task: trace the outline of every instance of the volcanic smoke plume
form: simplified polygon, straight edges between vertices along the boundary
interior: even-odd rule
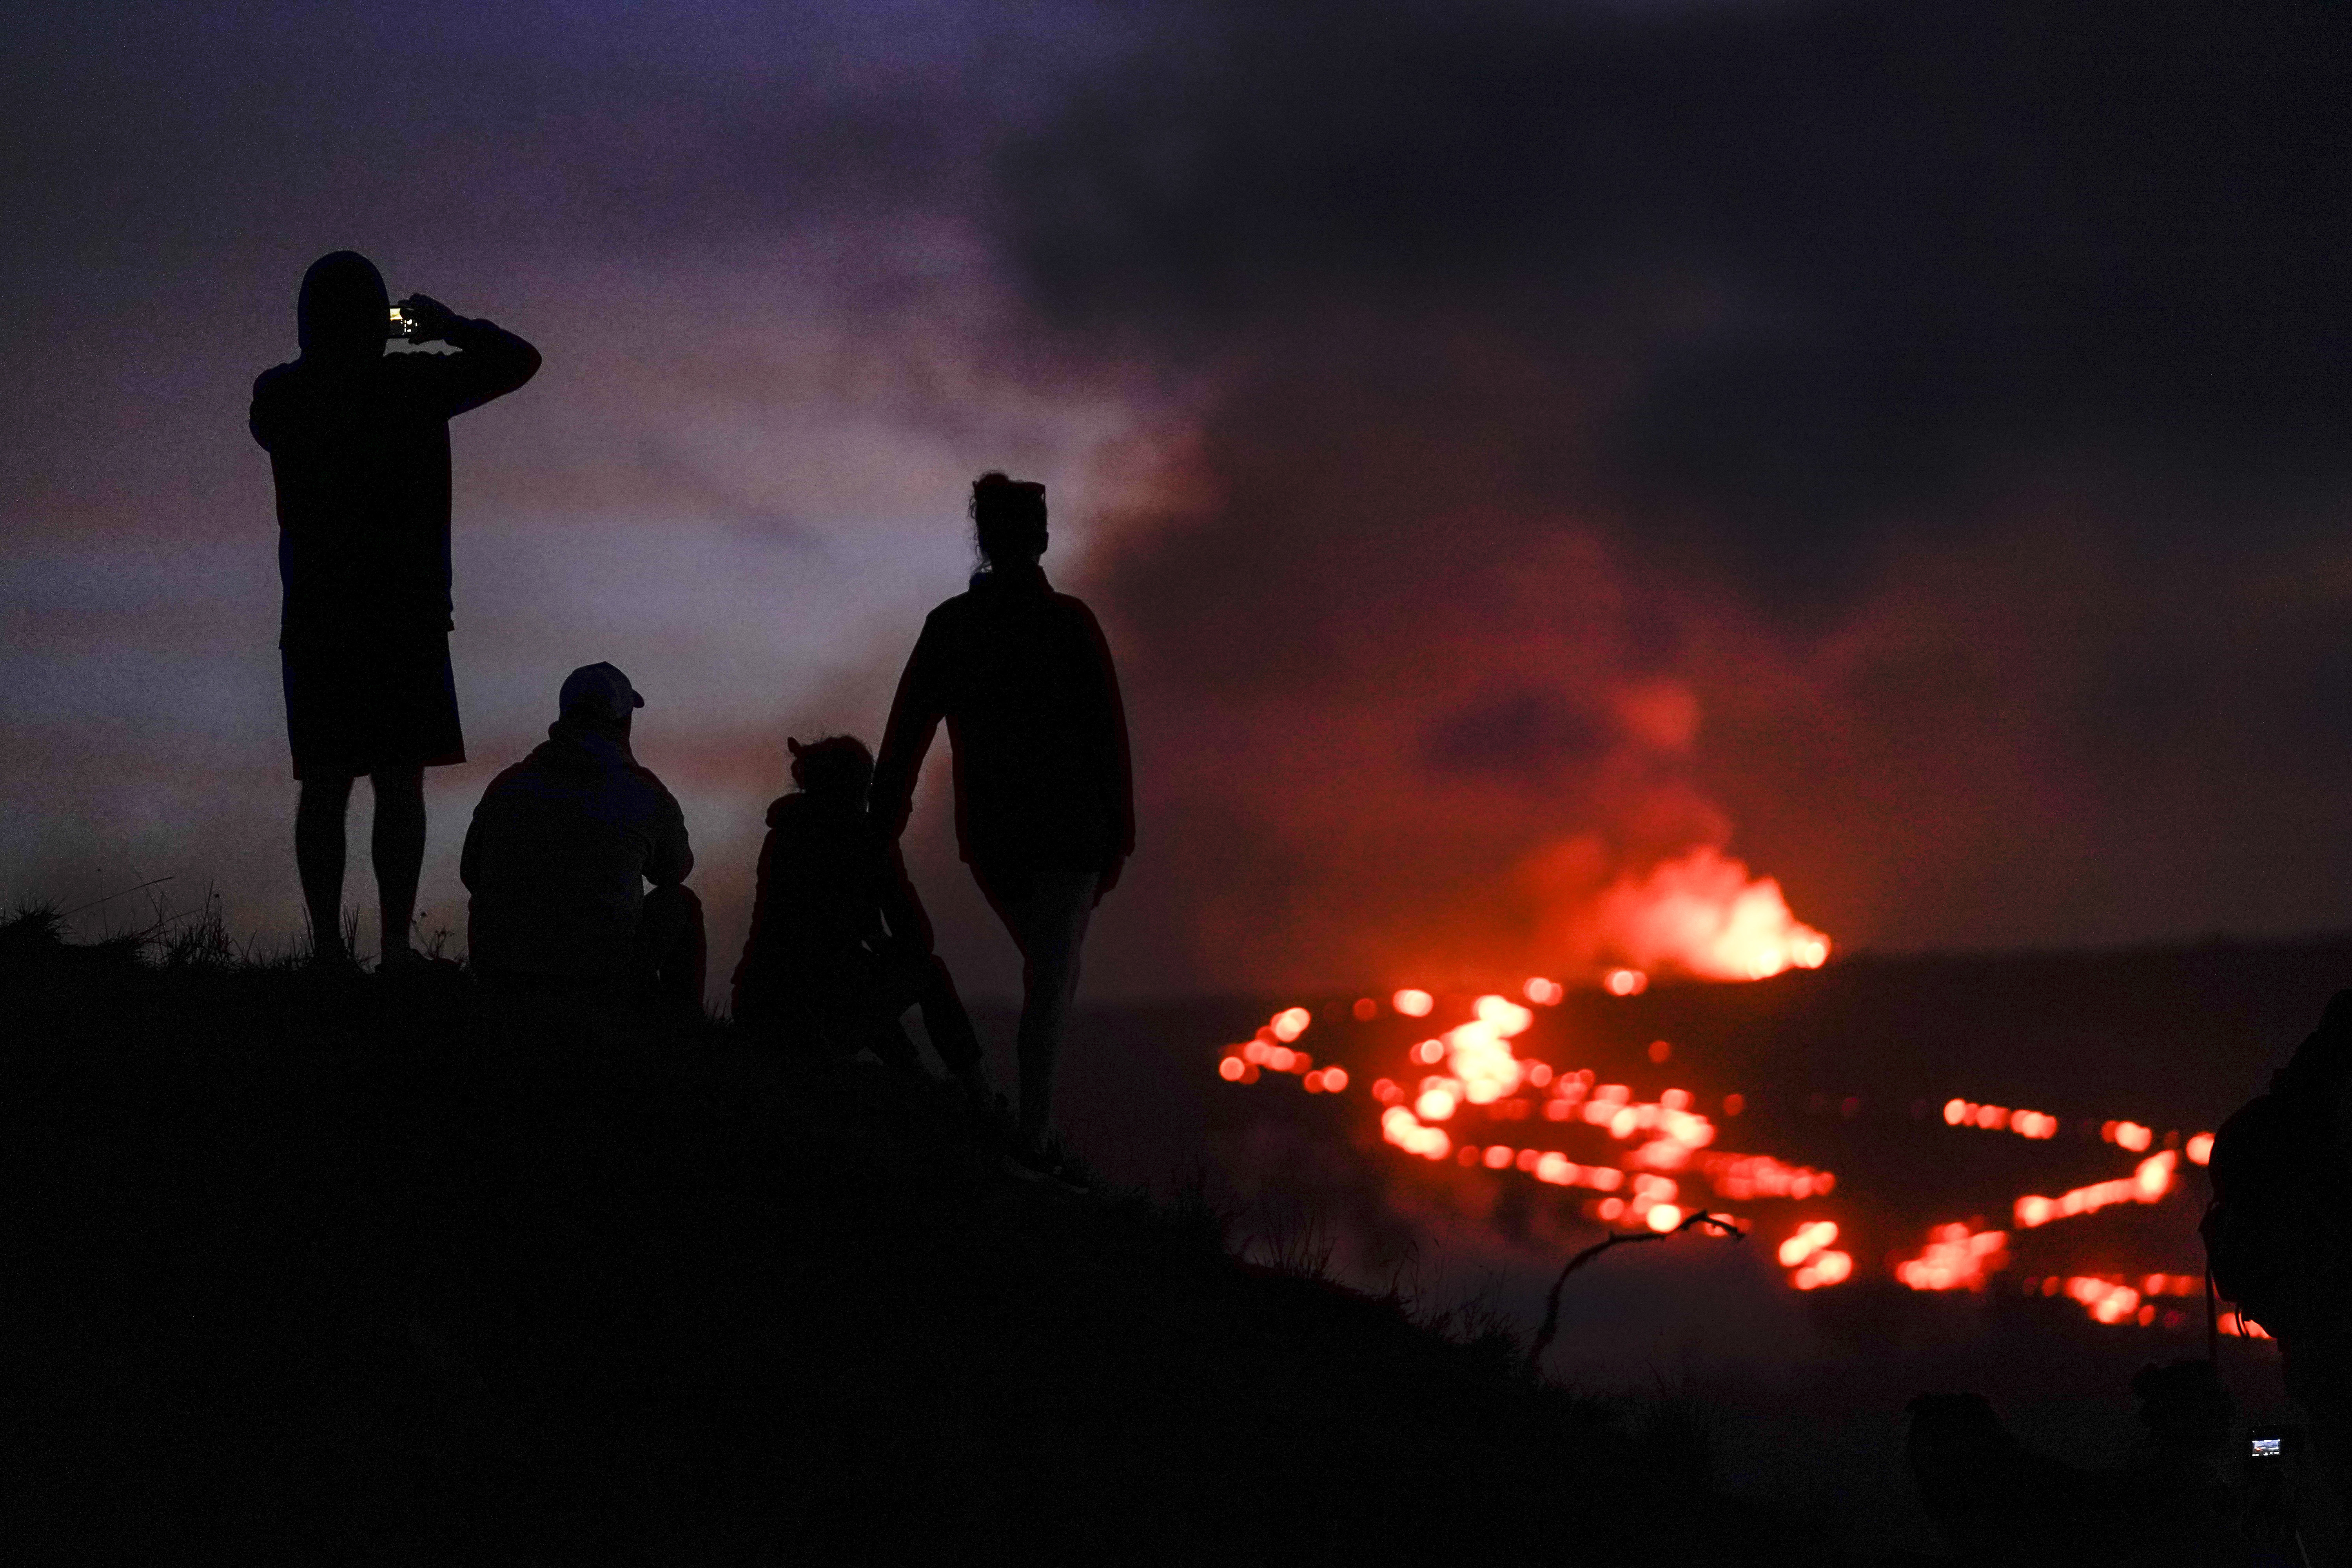
[[[1579,972],[1609,961],[1743,978],[1789,966],[1752,956],[1797,935],[1776,888],[1750,882],[1724,850],[1733,825],[1692,776],[1706,705],[1687,674],[1685,610],[1664,585],[1638,584],[1606,535],[1463,437],[1444,404],[1463,386],[1450,373],[1442,395],[1346,392],[1341,376],[1234,395],[1171,485],[1199,499],[1121,526],[1103,575],[1130,668],[1147,817],[1160,841],[1186,848],[1158,874],[1176,883],[1210,971],[1263,981]]]
[[[1360,11],[1305,5],[1168,7],[1147,59],[1096,69],[1001,159],[995,232],[1049,338],[1079,360],[1200,390],[1189,437],[1115,470],[1128,495],[1089,573],[1128,672],[1146,802],[1137,887],[1158,891],[1201,973],[1257,984],[1489,980],[1611,962],[1734,976],[1819,959],[1825,939],[1904,946],[2143,940],[2215,923],[2275,930],[2341,918],[2325,876],[2263,845],[2334,843],[2313,791],[2352,751],[2327,703],[2326,526],[2339,509],[2352,362],[2315,346],[2340,340],[2351,279],[2294,213],[2347,183],[2326,70],[2346,41],[2315,9],[2137,23],[2126,58],[2101,24],[2028,7],[1698,6],[1622,15],[1495,6]],[[2231,808],[2249,795],[2284,804],[2291,819]]]

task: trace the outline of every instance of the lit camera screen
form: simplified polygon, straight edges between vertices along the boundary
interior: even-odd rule
[[[2283,1438],[2276,1436],[2256,1436],[2252,1439],[2252,1458],[2276,1458],[2282,1455]]]

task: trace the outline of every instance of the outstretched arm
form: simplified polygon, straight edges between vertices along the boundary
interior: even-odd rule
[[[927,752],[945,710],[935,624],[927,622],[899,681],[870,787],[870,811],[885,834],[894,841],[902,833],[911,814],[913,792]]]
[[[892,942],[902,949],[930,956],[936,946],[934,930],[907,869],[899,845],[895,840],[888,842],[881,896],[882,910]]]
[[[442,381],[442,402],[446,416],[463,413],[520,387],[535,374],[541,363],[541,354],[531,343],[486,320],[462,318],[432,298],[417,293],[402,301],[402,310],[418,322],[414,342],[446,342],[461,353],[443,357],[437,369]]]

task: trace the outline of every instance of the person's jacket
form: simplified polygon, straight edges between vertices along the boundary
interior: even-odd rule
[[[255,439],[270,453],[275,481],[283,602],[280,645],[294,649],[326,643],[446,631],[451,628],[450,567],[451,470],[447,420],[523,385],[538,371],[541,358],[530,342],[485,321],[472,321],[450,335],[458,353],[399,353],[349,362],[299,360],[266,371],[256,382],[248,424]]]
[[[751,930],[732,984],[763,992],[819,982],[892,944],[905,952],[930,953],[934,942],[933,931],[908,877],[900,852],[881,824],[856,804],[796,792],[772,801],[766,816],[768,834],[760,854]]]
[[[871,789],[873,811],[893,836],[902,831],[910,811],[915,783],[937,727],[944,719],[952,745],[956,825],[962,858],[981,868],[1104,870],[1133,853],[1135,835],[1131,770],[1125,717],[1110,652],[1094,616],[1079,599],[1053,592],[1041,569],[994,569],[930,613],[899,682]]]
[[[692,869],[693,858],[681,808],[653,773],[635,763],[624,740],[559,721],[546,742],[492,781],[474,812],[461,855],[460,876],[470,893],[468,939],[472,963],[487,971],[558,981],[600,981],[616,976],[626,964],[644,900],[644,884],[680,884]]]

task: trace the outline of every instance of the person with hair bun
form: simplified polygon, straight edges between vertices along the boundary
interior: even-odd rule
[[[992,1115],[978,1039],[946,965],[935,953],[932,927],[908,877],[896,839],[880,829],[866,809],[874,759],[855,736],[837,735],[805,743],[788,738],[793,791],[772,802],[765,817],[769,831],[758,860],[751,927],[732,982],[735,1021],[771,1041],[841,1060],[866,1048],[889,1067],[922,1076],[921,1059],[899,1020],[909,1007],[919,1007],[933,1048],[978,1110]]]
[[[1135,844],[1130,756],[1124,713],[1112,657],[1094,614],[1077,598],[1053,591],[1039,563],[1049,542],[1045,486],[991,471],[973,483],[969,509],[982,561],[966,592],[939,605],[928,617],[898,688],[872,784],[872,813],[893,837],[904,831],[923,759],[942,720],[950,733],[960,852],[1024,958],[1024,1003],[1017,1033],[1020,1140],[1013,1161],[1025,1173],[1077,1182],[1052,1137],[1051,1101],[1060,1037],[1079,981],[1079,957],[1093,907],[1118,881]]]

